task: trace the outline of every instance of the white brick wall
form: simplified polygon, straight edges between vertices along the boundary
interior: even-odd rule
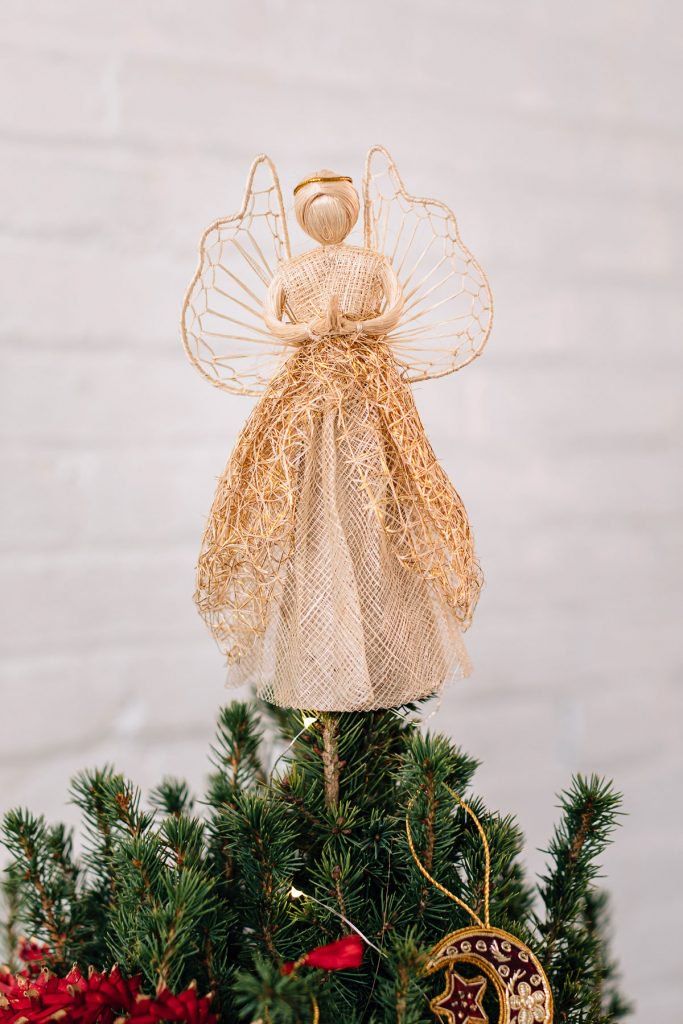
[[[191,605],[195,553],[214,485],[250,404],[212,390],[187,366],[178,341],[178,312],[202,227],[238,205],[249,160],[264,148],[278,161],[286,186],[322,163],[359,176],[365,148],[379,140],[393,151],[411,188],[453,203],[465,238],[490,272],[497,301],[497,323],[487,356],[461,376],[419,387],[418,398],[430,437],[471,510],[488,584],[470,640],[477,675],[445,695],[434,721],[484,761],[478,785],[491,802],[520,815],[535,868],[554,816],[554,795],[576,768],[615,775],[630,815],[606,860],[626,987],[639,1001],[637,1021],[674,1020],[683,994],[679,939],[681,827],[671,808],[680,802],[682,697],[679,682],[680,477],[677,472],[681,233],[680,7],[669,0],[543,2],[300,2],[4,0],[0,70],[0,233],[2,393],[0,560],[3,572],[1,806],[27,802],[52,817],[74,814],[63,803],[68,777],[75,769],[110,759],[148,787],[169,770],[201,783],[215,708],[223,699],[221,662]]]

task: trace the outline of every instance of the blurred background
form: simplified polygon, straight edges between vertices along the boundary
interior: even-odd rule
[[[559,791],[577,770],[614,776],[628,815],[605,861],[625,990],[638,1001],[636,1021],[674,1021],[683,996],[680,918],[682,743],[679,426],[681,213],[680,6],[664,0],[418,2],[151,0],[111,4],[96,0],[4,0],[0,81],[0,236],[2,391],[2,566],[0,809],[24,803],[52,818],[76,819],[65,802],[69,777],[78,769],[110,761],[147,788],[171,771],[201,787],[216,708],[227,699],[222,661],[192,604],[194,561],[215,484],[252,404],[206,385],[187,363],[179,341],[179,311],[203,227],[238,208],[251,159],[265,149],[277,162],[290,208],[292,185],[322,164],[360,180],[365,150],[378,141],[390,148],[411,191],[445,200],[458,214],[462,236],[489,273],[496,301],[496,325],[485,355],[465,372],[415,389],[428,434],[470,512],[487,583],[469,641],[476,675],[446,691],[429,721],[483,761],[476,784],[487,802],[517,815],[527,835],[530,869],[541,868]]]

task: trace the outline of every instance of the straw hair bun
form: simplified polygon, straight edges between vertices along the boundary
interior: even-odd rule
[[[324,245],[340,243],[347,237],[357,220],[359,213],[359,200],[357,192],[349,181],[312,181],[297,190],[294,200],[294,208],[297,221],[304,231],[316,241]],[[325,169],[313,172],[309,177],[335,177],[335,172]]]

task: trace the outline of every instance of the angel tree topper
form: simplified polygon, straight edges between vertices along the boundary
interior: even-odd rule
[[[201,238],[199,266],[187,292],[182,315],[183,340],[190,360],[211,383],[230,392],[260,395],[217,487],[199,555],[196,602],[228,662],[230,683],[254,682],[260,696],[279,705],[318,710],[366,710],[400,705],[438,691],[448,677],[469,672],[461,634],[469,626],[482,582],[465,507],[435,457],[415,405],[409,383],[448,374],[470,363],[483,349],[492,325],[492,300],[484,272],[460,240],[455,217],[443,203],[409,196],[386,149],[375,147],[368,154],[363,183],[363,245],[345,243],[359,216],[359,198],[350,178],[323,169],[298,183],[293,200],[297,222],[320,245],[292,258],[279,180],[270,158],[261,155],[252,164],[241,212],[213,223]]]

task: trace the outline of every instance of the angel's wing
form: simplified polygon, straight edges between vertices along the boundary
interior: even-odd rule
[[[414,197],[407,192],[390,154],[380,145],[368,151],[363,184],[365,246],[383,252],[393,265],[403,290],[405,305],[400,322],[388,339],[407,380],[414,382],[446,375],[464,367],[481,353],[490,333],[493,315],[493,300],[485,273],[460,239],[455,216],[447,206],[439,201]]]
[[[266,155],[260,155],[254,160],[248,176],[242,207],[238,213],[216,221],[204,232],[199,244],[199,265],[185,296],[181,320],[182,338],[188,357],[203,376],[216,386],[235,393],[253,395],[260,393],[289,349],[269,333],[263,321],[263,306],[267,290],[279,263],[290,257],[289,239],[280,185],[274,165]]]

